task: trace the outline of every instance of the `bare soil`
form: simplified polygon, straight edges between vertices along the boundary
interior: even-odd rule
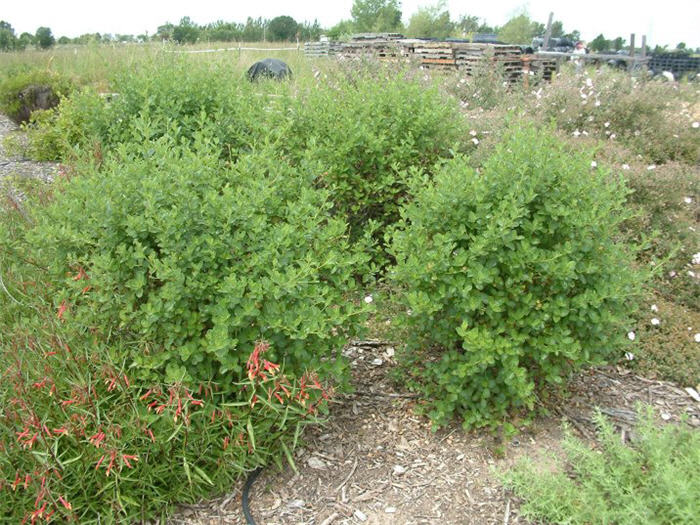
[[[392,344],[378,341],[356,341],[342,351],[352,364],[354,393],[336,398],[326,425],[309,431],[305,436],[305,446],[295,452],[296,472],[290,466],[280,472],[273,467],[264,470],[251,489],[251,511],[258,525],[289,524],[337,525],[346,524],[528,524],[519,514],[519,502],[501,487],[497,473],[510,467],[522,456],[538,458],[546,465],[547,459],[561,452],[561,423],[567,419],[583,439],[593,440],[595,433],[592,417],[596,407],[615,421],[621,433],[633,433],[636,403],[652,404],[661,422],[676,422],[685,414],[691,426],[700,427],[700,404],[685,390],[671,383],[647,379],[620,367],[612,366],[582,371],[569,384],[566,395],[548,403],[548,415],[540,417],[505,442],[490,432],[465,432],[457,425],[432,433],[428,419],[416,414],[417,398],[392,384],[388,373],[394,365]],[[180,525],[245,524],[241,508],[241,492],[245,480],[240,480],[228,494],[214,500],[180,507],[169,523]],[[0,181],[7,176],[36,177],[49,181],[57,174],[58,164],[31,162],[19,155],[11,156],[2,147],[4,136],[19,133],[12,122],[0,114]]]

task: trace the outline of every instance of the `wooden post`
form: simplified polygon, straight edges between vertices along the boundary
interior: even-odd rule
[[[646,49],[647,45],[646,44],[646,35],[642,35],[641,48],[641,56],[642,58],[646,58]]]
[[[549,46],[549,41],[551,36],[552,28],[553,16],[553,12],[550,12],[547,25],[543,43],[543,48],[545,51],[548,50]]]
[[[629,55],[632,59],[628,61],[628,71],[632,71],[634,65],[635,47],[635,35],[633,32],[630,36],[630,48]]]

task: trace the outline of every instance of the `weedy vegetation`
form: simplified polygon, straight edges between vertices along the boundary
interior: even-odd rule
[[[386,317],[399,344],[396,379],[422,395],[421,407],[437,427],[459,420],[465,428],[496,427],[515,413],[533,412],[537,394],[565,386],[568,375],[583,366],[626,359],[641,372],[695,387],[700,377],[698,281],[698,89],[693,85],[634,81],[618,73],[590,71],[583,76],[564,71],[550,84],[508,87],[498,77],[434,77],[393,64],[311,61],[290,54],[294,81],[248,83],[243,73],[255,56],[234,53],[179,55],[170,49],[89,47],[77,53],[38,53],[0,56],[0,104],[9,113],[18,91],[40,79],[58,88],[62,99],[56,109],[35,112],[25,128],[29,141],[5,144],[35,158],[62,162],[59,178],[52,182],[3,179],[0,215],[0,513],[17,521],[127,522],[165,517],[176,503],[192,502],[224,491],[235,478],[265,463],[291,461],[305,425],[320,423],[334,390],[349,389],[349,373],[339,349]],[[673,438],[689,450],[695,435],[670,427],[657,434],[648,422],[642,443],[660,466]],[[637,449],[614,447],[603,420],[601,438],[614,458],[637,457]],[[595,474],[603,468],[573,444],[574,461]],[[566,521],[589,502],[582,496],[552,519]],[[546,507],[555,487],[543,484],[541,493],[521,495]],[[605,485],[589,485],[585,497],[603,501]],[[636,483],[633,469],[615,461],[627,482]],[[673,494],[673,470],[658,471]],[[652,511],[671,517],[669,499]],[[383,290],[370,305],[361,298],[371,290]],[[691,508],[679,500],[678,513]]]

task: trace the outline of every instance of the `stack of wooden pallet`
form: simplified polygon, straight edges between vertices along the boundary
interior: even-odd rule
[[[558,68],[558,64],[556,59],[544,57],[540,57],[536,55],[525,55],[523,59],[524,66],[523,70],[525,74],[548,81],[551,81]]]
[[[338,54],[347,58],[352,58],[367,55],[382,59],[390,59],[400,56],[400,51],[395,40],[383,39],[378,39],[372,40],[366,39],[341,43]]]
[[[497,66],[505,75],[507,80],[514,81],[521,77],[523,69],[522,51],[519,46],[495,44],[467,43],[453,43],[455,50],[456,65],[458,69],[465,71],[468,74],[473,74],[487,67]]]
[[[413,55],[423,69],[455,69],[456,63],[454,49],[451,43],[447,42],[417,41],[412,41],[408,53]]]
[[[325,41],[321,42],[306,42],[304,45],[304,54],[308,57],[319,57],[335,55],[343,49],[339,42]]]

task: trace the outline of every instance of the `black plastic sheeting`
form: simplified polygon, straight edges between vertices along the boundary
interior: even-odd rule
[[[253,64],[248,70],[247,73],[249,80],[254,81],[263,78],[269,78],[278,80],[282,80],[286,78],[291,78],[292,72],[288,65],[284,62],[278,59],[271,58],[267,58]]]

